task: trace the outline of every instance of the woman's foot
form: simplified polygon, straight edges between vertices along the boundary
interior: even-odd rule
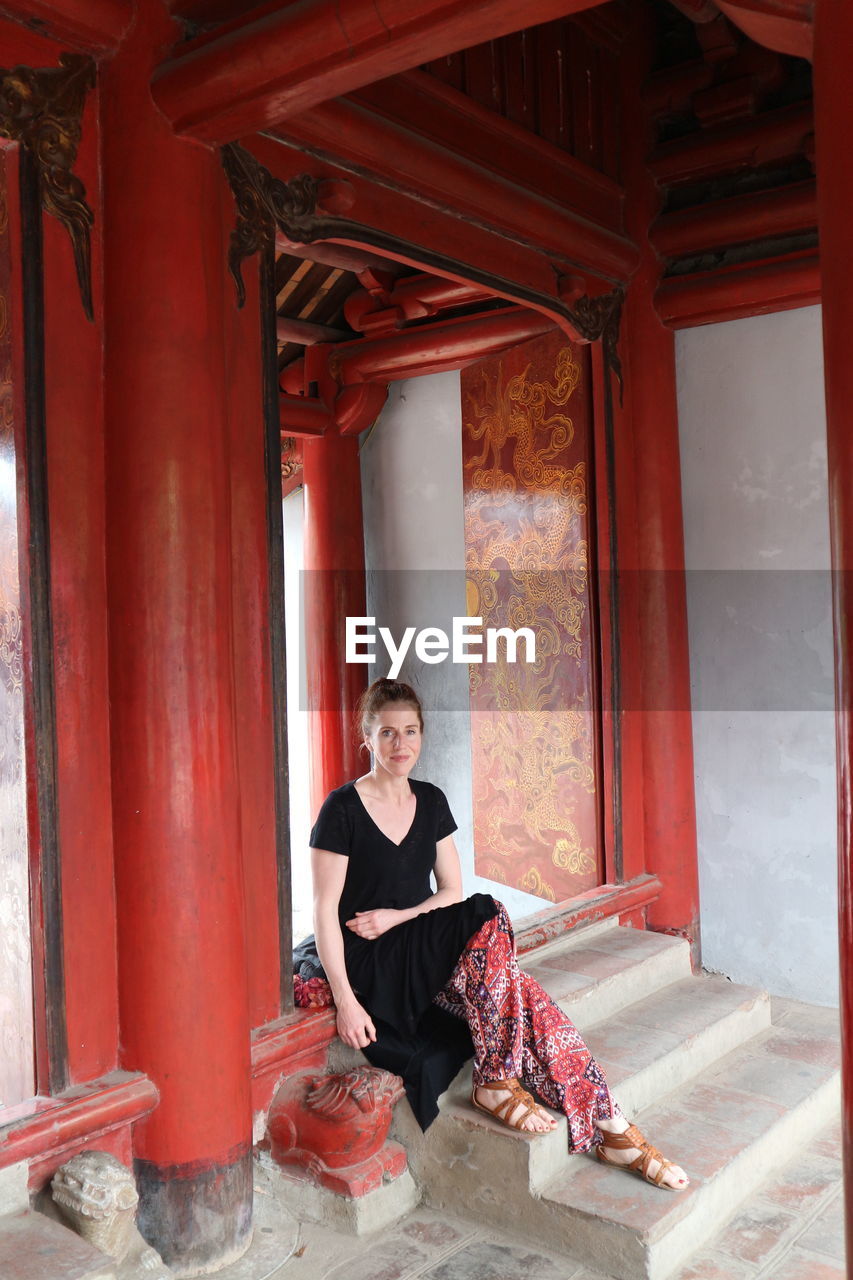
[[[557,1122],[533,1098],[520,1084],[517,1078],[486,1083],[474,1087],[472,1094],[473,1105],[513,1129],[533,1133],[548,1132],[557,1128]]]
[[[682,1190],[689,1186],[689,1180],[683,1169],[667,1160],[648,1142],[637,1128],[621,1116],[605,1121],[598,1121],[598,1126],[604,1138],[604,1146],[598,1148],[598,1157],[602,1162],[617,1165],[628,1166],[640,1173],[648,1182],[674,1190]],[[607,1140],[612,1136],[616,1138],[616,1142]]]

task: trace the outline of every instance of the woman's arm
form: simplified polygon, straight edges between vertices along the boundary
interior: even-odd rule
[[[346,922],[348,929],[367,939],[374,939],[393,927],[424,913],[462,901],[462,878],[459,858],[453,837],[450,835],[437,842],[434,872],[436,880],[437,892],[416,906],[404,909],[383,908],[357,913],[353,919]]]
[[[311,849],[314,893],[314,925],[317,950],[332,992],[337,1012],[337,1031],[341,1039],[351,1047],[362,1048],[376,1039],[375,1027],[369,1015],[360,1004],[352,990],[346,970],[343,941],[338,916],[338,908],[344,885],[348,863],[348,857],[327,850]]]

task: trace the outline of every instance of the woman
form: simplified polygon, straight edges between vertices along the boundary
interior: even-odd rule
[[[420,702],[411,686],[382,678],[369,687],[359,704],[363,746],[372,753],[371,771],[327,796],[311,834],[316,946],[337,1007],[337,1031],[343,1041],[373,1057],[385,1040],[403,1046],[402,1062],[415,1061],[407,1052],[435,1006],[466,1021],[474,1048],[472,1104],[512,1128],[535,1134],[556,1128],[556,1120],[522,1087],[523,1080],[550,1106],[566,1114],[572,1151],[596,1150],[601,1161],[634,1170],[658,1186],[677,1191],[689,1185],[685,1173],[658,1153],[620,1112],[602,1074],[573,1024],[535,980],[518,969],[511,925],[504,907],[486,893],[463,899],[459,860],[452,834],[456,827],[443,793],[434,785],[409,778],[421,752],[423,724]],[[430,872],[435,875],[436,892],[430,891]]]

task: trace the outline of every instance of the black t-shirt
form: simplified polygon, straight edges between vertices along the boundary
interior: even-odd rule
[[[345,882],[339,905],[339,917],[346,942],[355,937],[344,925],[356,912],[382,908],[403,909],[418,905],[432,895],[430,876],[435,866],[437,842],[454,832],[457,828],[444,793],[430,782],[411,779],[410,786],[416,800],[415,814],[409,830],[399,845],[390,840],[376,824],[362,801],[354,782],[349,782],[330,793],[324,802],[310,836],[311,847],[342,854],[349,858]]]
[[[403,909],[418,905],[433,895],[429,877],[435,866],[437,842],[457,829],[443,791],[428,782],[409,779],[416,799],[415,815],[408,833],[398,846],[382,833],[367,811],[352,781],[335,790],[326,798],[310,837],[311,847],[345,855],[349,859],[339,910],[347,973],[355,993],[372,1016],[408,1036],[449,978],[466,944],[483,923],[497,913],[492,896],[477,893],[462,902],[423,913],[396,926],[374,940],[364,939],[345,926],[356,912],[382,908]]]

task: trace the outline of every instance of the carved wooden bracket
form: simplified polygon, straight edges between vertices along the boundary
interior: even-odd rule
[[[282,496],[286,497],[302,484],[302,475],[303,467],[301,441],[291,436],[281,435],[281,462]]]
[[[85,187],[73,171],[81,135],[82,117],[87,92],[95,86],[96,66],[94,60],[86,55],[65,53],[60,56],[60,68],[35,69],[21,66],[0,70],[0,135],[20,143],[34,158],[38,167],[42,207],[64,225],[71,239],[79,286],[86,317],[93,319],[90,236],[94,215],[85,198]]]
[[[465,264],[444,257],[341,216],[351,205],[351,192],[345,183],[301,175],[287,182],[275,178],[250,152],[236,143],[221,147],[222,160],[238,209],[237,223],[230,239],[229,267],[237,285],[239,306],[246,297],[240,271],[243,260],[273,240],[278,229],[293,242],[308,245],[324,238],[359,242],[383,252],[404,250],[422,259],[425,268],[434,267],[455,277],[469,274]],[[610,366],[621,380],[621,370],[616,349],[624,290],[620,287],[611,293],[591,298],[583,296],[570,303],[555,297],[518,289],[498,275],[488,279],[481,272],[471,273],[471,283],[540,307],[545,304],[554,315],[563,315],[583,342],[603,339]]]
[[[623,373],[618,348],[622,311],[625,295],[623,287],[619,287],[610,293],[591,297],[585,294],[576,300],[572,309],[572,321],[576,326],[581,337],[590,342],[601,339],[606,363],[618,380],[621,392],[623,385]]]
[[[229,269],[236,283],[239,307],[245,303],[245,288],[242,277],[242,262],[275,239],[276,228],[280,227],[295,240],[307,238],[312,229],[318,205],[319,182],[308,175],[302,175],[286,183],[273,177],[249,152],[237,144],[229,144],[221,148],[222,160],[238,210],[237,222],[231,237],[229,252]]]

